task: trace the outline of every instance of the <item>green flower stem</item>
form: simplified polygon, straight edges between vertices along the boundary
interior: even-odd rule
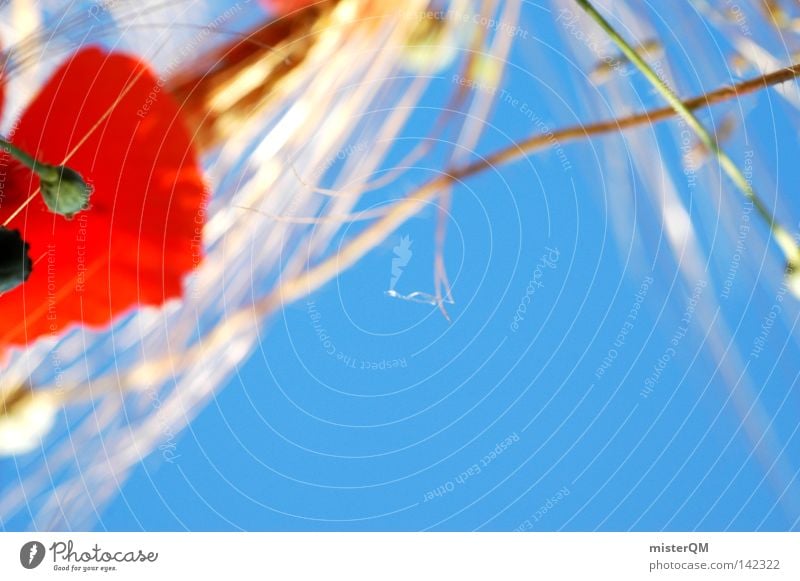
[[[7,151],[20,162],[39,176],[43,180],[47,182],[57,181],[59,178],[58,168],[54,166],[40,162],[29,154],[0,136],[0,147]]]
[[[15,158],[33,171],[38,173],[43,164],[40,163],[34,158],[24,151],[0,136],[0,146],[8,151]]]
[[[39,190],[46,204],[51,211],[69,218],[88,207],[91,189],[79,173],[66,166],[55,166],[40,162],[33,157],[4,138],[0,137],[0,147],[6,150],[19,161],[39,176],[40,180],[40,186]],[[29,202],[25,202],[7,221],[11,220]]]
[[[786,257],[790,267],[800,267],[800,251],[794,239],[785,228],[778,223],[754,190],[749,182],[734,162],[720,147],[715,139],[692,112],[675,93],[656,73],[650,66],[601,14],[597,11],[589,0],[574,0],[578,5],[600,26],[623,53],[637,68],[693,130],[706,148],[715,155],[724,172],[753,204],[759,214],[770,228],[774,238]]]

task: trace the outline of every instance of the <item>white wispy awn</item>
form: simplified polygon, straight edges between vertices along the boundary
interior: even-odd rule
[[[379,18],[364,18],[362,1],[344,0],[336,5],[302,67],[292,71],[286,95],[266,109],[257,112],[204,158],[205,173],[213,191],[204,232],[205,258],[196,272],[187,280],[185,297],[159,308],[142,308],[103,332],[77,328],[62,338],[41,341],[22,352],[15,353],[3,371],[4,385],[13,386],[29,380],[39,394],[47,394],[60,416],[54,431],[43,429],[33,435],[42,442],[38,452],[16,456],[19,481],[3,484],[0,500],[0,521],[29,512],[35,528],[80,529],[98,520],[103,506],[118,492],[131,469],[160,446],[171,442],[255,347],[265,318],[281,306],[280,283],[298,275],[327,250],[342,221],[335,218],[353,212],[361,190],[370,184],[429,83],[430,74],[412,74],[402,66],[405,46],[428,2],[408,0],[392,15],[385,9]],[[214,19],[217,3],[191,1],[166,3],[161,0],[118,1],[109,6],[115,29],[89,27],[92,23],[82,20],[87,42],[101,32],[120,48],[140,53],[157,66],[169,67],[171,50],[178,50],[198,27]],[[332,198],[317,193],[332,159],[360,142],[367,145],[366,152],[345,160],[330,187],[345,193]],[[57,61],[44,66],[19,67],[12,82],[22,83],[28,77],[44,78]],[[291,218],[322,217],[316,226]],[[364,117],[365,110],[386,113]],[[35,19],[36,10],[21,11]]]

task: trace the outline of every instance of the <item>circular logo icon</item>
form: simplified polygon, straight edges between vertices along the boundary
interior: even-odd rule
[[[30,541],[23,545],[20,551],[20,561],[23,567],[27,569],[33,569],[39,566],[45,557],[45,548],[43,544],[37,541]]]

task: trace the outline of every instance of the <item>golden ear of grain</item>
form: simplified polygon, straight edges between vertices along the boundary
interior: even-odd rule
[[[313,4],[279,19],[264,23],[236,40],[201,57],[189,71],[175,76],[169,82],[168,89],[181,102],[185,121],[195,132],[195,143],[201,152],[213,148],[234,132],[254,114],[263,110],[282,93],[281,86],[292,72],[300,68],[319,37],[319,31],[324,28],[329,16],[340,2],[332,0]]]
[[[29,384],[23,383],[8,389],[0,390],[0,455],[14,454],[25,452],[38,443],[49,431],[53,425],[57,411],[54,398],[50,394],[34,391]]]

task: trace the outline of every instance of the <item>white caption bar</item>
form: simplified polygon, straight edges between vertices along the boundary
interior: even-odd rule
[[[800,535],[794,533],[188,533],[0,533],[0,579],[18,580],[55,578],[124,580],[195,579],[363,580],[496,579],[600,579],[795,580],[800,579]]]

